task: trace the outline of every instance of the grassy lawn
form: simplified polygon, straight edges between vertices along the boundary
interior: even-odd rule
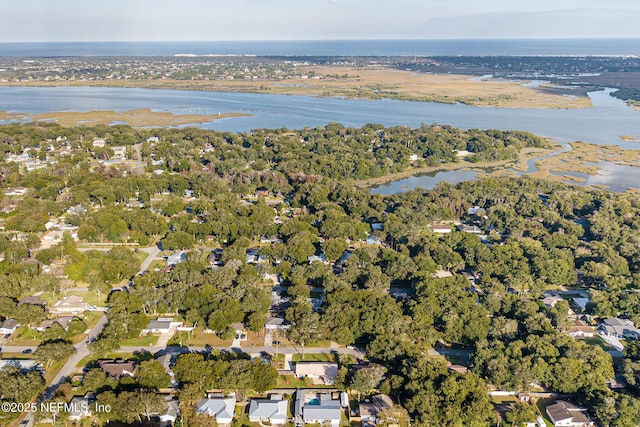
[[[102,312],[88,312],[84,313],[83,319],[87,325],[87,329],[90,329],[94,327],[97,323],[104,313]]]
[[[153,271],[157,269],[161,269],[167,266],[167,262],[164,260],[159,260],[157,259],[152,262],[151,263],[149,267],[149,271]]]
[[[264,346],[264,329],[257,333],[252,331],[247,331],[247,339],[240,344],[244,347]]]
[[[55,362],[47,368],[45,368],[45,371],[44,378],[47,384],[50,384],[58,373],[66,363],[67,359],[63,359],[65,360]]]
[[[135,256],[138,258],[140,263],[144,262],[145,259],[148,258],[149,254],[147,252],[141,251],[137,251],[139,252],[135,252]]]
[[[115,352],[107,354],[106,356],[97,356],[91,355],[81,359],[77,366],[78,368],[82,368],[89,364],[94,362],[100,359],[116,359],[131,360],[135,360],[139,362],[145,361],[150,359],[151,357],[148,353],[144,354],[142,353],[120,352]]]
[[[319,388],[328,387],[330,386],[314,385],[312,380],[308,378],[305,378],[301,380],[291,374],[286,376],[279,376],[277,383],[276,388]]]
[[[169,342],[169,345],[183,345],[188,346],[190,345],[198,347],[205,347],[207,344],[213,347],[223,347],[230,346],[232,342],[232,338],[225,340],[222,339],[215,334],[207,334],[203,333],[201,328],[197,328],[191,333],[184,331],[179,331],[173,336]]]
[[[319,354],[309,354],[305,353],[303,358],[302,354],[292,354],[292,362],[304,361],[315,362],[315,361],[320,362],[334,362],[334,354],[327,354],[323,353]]]
[[[5,345],[28,346],[35,346],[39,345],[41,341],[40,337],[41,333],[33,329],[29,329],[27,326],[23,326],[18,328],[15,333],[5,340]]]
[[[155,335],[146,335],[139,337],[135,338],[121,341],[121,346],[126,347],[133,347],[150,346],[155,345],[158,341],[159,337]]]
[[[244,407],[236,407],[236,419],[234,423],[235,426],[240,427],[260,427],[260,423],[251,423],[249,420],[248,414],[246,412]]]

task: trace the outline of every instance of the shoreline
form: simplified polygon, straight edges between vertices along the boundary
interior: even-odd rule
[[[330,98],[364,99],[368,100],[387,99],[450,104],[460,103],[472,106],[504,108],[539,108],[550,109],[589,108],[593,106],[589,97],[567,93],[551,94],[544,91],[550,87],[527,87],[522,84],[528,80],[514,80],[498,79],[474,80],[472,76],[465,75],[416,73],[388,68],[377,68],[316,66],[307,68],[323,78],[315,79],[294,78],[285,80],[174,80],[170,79],[154,80],[118,80],[56,81],[32,80],[24,82],[0,81],[0,87],[101,87],[174,90],[195,90],[232,93],[250,93],[307,96]],[[347,77],[330,77],[335,75],[342,75]]]
[[[27,113],[10,113],[6,111],[0,111],[0,119],[5,121],[14,120],[25,122],[54,121],[62,126],[71,127],[85,125],[109,125],[120,122],[135,127],[162,126],[176,126],[202,123],[224,118],[252,116],[250,114],[236,113],[224,113],[208,115],[198,114],[186,114],[182,115],[164,111],[154,111],[148,107],[124,111],[108,110],[92,110],[84,112],[62,111],[33,114]]]
[[[538,157],[550,155],[563,147],[555,143],[553,147],[548,149],[544,148],[528,147],[521,150],[517,159],[503,160],[488,162],[481,162],[473,163],[462,160],[460,163],[452,163],[436,166],[431,166],[420,168],[411,168],[404,171],[368,179],[355,181],[355,185],[359,188],[367,188],[386,184],[395,181],[416,175],[442,171],[447,171],[468,169],[471,170],[479,168],[500,168],[495,173],[512,169],[522,172],[527,172],[527,162]]]

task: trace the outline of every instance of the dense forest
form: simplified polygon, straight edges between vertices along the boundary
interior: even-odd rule
[[[292,325],[287,337],[294,343],[308,345],[325,340],[365,348],[370,359],[384,368],[368,381],[341,368],[337,386],[368,392],[379,389],[403,404],[418,424],[433,426],[495,426],[496,416],[487,390],[548,390],[566,394],[587,407],[604,426],[637,426],[640,412],[640,346],[630,343],[618,363],[600,346],[567,336],[571,316],[567,301],[550,308],[542,303],[543,292],[570,286],[589,291],[590,301],[585,310],[592,322],[615,315],[640,323],[640,201],[636,195],[617,194],[527,178],[492,178],[390,196],[373,195],[352,182],[409,168],[412,154],[427,165],[459,161],[453,150],[467,150],[478,160],[514,158],[524,146],[547,146],[547,142],[528,133],[453,129],[447,126],[346,128],[337,124],[302,130],[257,130],[242,135],[195,129],[133,129],[126,126],[74,128],[45,124],[0,127],[1,183],[4,188],[22,186],[28,190],[22,197],[6,196],[2,202],[4,234],[0,244],[0,290],[9,314],[25,291],[59,290],[59,280],[43,272],[44,266],[65,260],[67,276],[106,296],[112,286],[134,275],[140,263],[127,246],[107,251],[78,251],[78,242],[112,242],[145,245],[159,243],[163,249],[189,249],[188,262],[134,277],[128,292],[113,292],[109,297],[109,322],[91,349],[98,355],[117,349],[123,339],[137,336],[152,314],[177,313],[190,324],[205,325],[223,337],[231,333],[231,323],[243,321],[249,330],[261,330],[271,303],[267,275],[280,275],[290,305],[283,314]],[[273,383],[270,375],[262,376],[249,361],[222,356],[204,360],[192,354],[177,366],[201,366],[205,374],[193,379],[186,368],[176,372],[187,392],[196,394],[211,387],[267,389]],[[41,250],[38,236],[51,218],[60,217],[77,229],[77,243],[67,234],[60,243]],[[443,359],[428,355],[437,343],[469,351],[470,369],[465,375],[450,370]],[[476,224],[484,237],[456,230],[442,235],[433,233],[433,224]],[[47,165],[30,172],[10,158],[25,151]],[[105,163],[119,144],[129,147],[122,163]],[[617,371],[627,382],[626,392],[608,388]],[[103,400],[116,399],[111,390],[130,391],[115,384],[105,384]],[[247,251],[254,249],[264,262],[247,262]],[[379,239],[373,245],[363,242],[371,234]],[[323,255],[327,262],[309,261],[315,255]],[[105,139],[105,147],[95,147],[94,140]],[[232,376],[233,369],[243,373],[241,380]],[[137,168],[137,149],[144,171]],[[320,295],[320,306],[311,304]]]

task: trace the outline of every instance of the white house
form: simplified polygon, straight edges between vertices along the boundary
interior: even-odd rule
[[[596,425],[589,417],[584,408],[580,408],[569,402],[565,401],[557,401],[555,404],[547,406],[546,412],[555,427],[595,427]]]
[[[185,252],[177,252],[172,254],[167,257],[167,263],[168,265],[173,266],[177,265],[178,263],[187,262],[188,260],[187,256]]]
[[[632,321],[628,319],[614,318],[606,318],[598,329],[600,333],[608,337],[614,337],[620,339],[636,339],[640,338],[640,330],[637,329]]]
[[[258,423],[263,422],[267,422],[273,425],[284,425],[287,421],[287,413],[288,401],[283,399],[281,395],[273,394],[267,399],[252,399],[249,408],[249,421]]]
[[[40,366],[37,361],[28,359],[0,359],[0,369],[1,369],[7,366],[15,366],[24,371],[29,371],[34,370],[39,368]]]
[[[90,309],[90,305],[85,302],[83,302],[83,298],[75,295],[71,295],[63,298],[55,303],[52,309],[51,313],[64,314],[68,313],[77,314],[82,313]]]
[[[265,329],[270,330],[288,330],[291,326],[290,322],[282,317],[268,317],[265,325]]]
[[[331,425],[333,427],[338,427],[340,424],[342,412],[341,411],[340,400],[332,400],[329,394],[318,393],[316,398],[314,398],[304,403],[302,407],[302,418],[305,424]]]
[[[161,317],[154,320],[151,320],[147,326],[141,330],[141,334],[150,334],[148,333],[158,334],[169,333],[173,331],[178,327],[182,326],[182,322],[174,322],[172,318],[165,318]]]
[[[295,375],[300,378],[308,377],[309,378],[321,380],[324,384],[331,385],[334,381],[338,374],[338,366],[336,363],[316,362],[297,362],[295,366]]]
[[[167,404],[167,408],[163,414],[159,414],[160,423],[161,427],[168,427],[173,426],[177,418],[179,410],[179,400],[172,396],[168,395],[164,397]]]
[[[12,319],[5,319],[0,326],[0,335],[10,335],[14,333],[16,329],[20,326],[17,321],[18,320]]]
[[[78,421],[85,417],[89,417],[93,414],[91,413],[90,406],[94,399],[89,394],[82,397],[73,397],[69,403],[69,415],[68,419],[71,421]]]
[[[217,424],[231,424],[234,414],[236,399],[235,397],[229,397],[227,398],[207,398],[200,401],[196,408],[196,413],[205,414],[215,418]]]
[[[432,229],[433,233],[440,234],[444,234],[451,233],[452,231],[452,225],[450,224],[433,224]]]

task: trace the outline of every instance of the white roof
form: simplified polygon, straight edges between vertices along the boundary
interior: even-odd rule
[[[198,404],[196,410],[197,413],[203,413],[215,417],[218,423],[230,423],[233,418],[236,403],[235,396],[231,398],[214,399],[212,398],[201,400]]]
[[[260,418],[262,419],[267,418],[272,421],[286,421],[287,417],[288,400],[252,399],[249,408],[249,417],[254,418]]]
[[[297,362],[295,366],[295,372],[297,376],[313,376],[322,377],[326,379],[332,380],[336,378],[338,374],[338,366],[336,363],[314,362]]]

